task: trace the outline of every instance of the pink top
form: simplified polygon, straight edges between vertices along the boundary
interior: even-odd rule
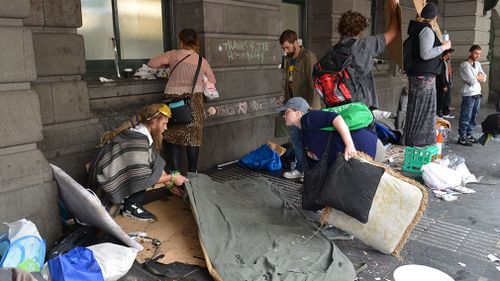
[[[151,68],[169,67],[171,72],[173,67],[181,60],[188,55],[191,54],[188,58],[179,63],[171,75],[169,74],[169,81],[165,89],[165,94],[175,94],[179,95],[191,92],[192,85],[198,62],[199,56],[197,53],[192,50],[178,49],[180,50],[172,50],[151,59],[148,63]],[[194,89],[194,93],[203,91],[202,84],[203,76],[206,75],[209,81],[215,84],[216,80],[212,70],[207,61],[203,58],[199,75]]]

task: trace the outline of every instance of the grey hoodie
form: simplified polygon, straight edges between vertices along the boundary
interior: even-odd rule
[[[480,81],[478,81],[476,77],[477,77],[478,73],[482,73],[486,78],[486,75],[482,69],[480,61],[475,61],[473,66],[467,60],[460,65],[459,73],[461,78],[464,83],[461,89],[461,96],[472,96],[481,94],[481,88]]]

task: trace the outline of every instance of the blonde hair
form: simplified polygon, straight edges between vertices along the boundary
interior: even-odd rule
[[[167,105],[159,103],[160,104],[153,104],[143,107],[141,111],[129,117],[129,119],[123,123],[118,127],[114,130],[105,132],[101,137],[100,143],[95,147],[99,148],[103,146],[108,143],[118,135],[124,131],[136,126],[141,123],[148,124],[154,120],[165,115],[159,114],[159,109]]]

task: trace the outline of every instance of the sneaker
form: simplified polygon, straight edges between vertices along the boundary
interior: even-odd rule
[[[130,205],[124,206],[122,211],[122,215],[126,217],[142,221],[151,222],[157,219],[155,215],[145,209],[141,206],[137,206],[136,204],[132,204]]]
[[[453,119],[456,117],[454,115],[446,114],[448,115],[444,115],[441,117],[448,119]]]
[[[303,173],[299,171],[294,169],[288,172],[284,172],[282,176],[288,179],[296,179],[301,178],[303,177]]]
[[[457,144],[459,144],[467,146],[472,146],[473,144],[470,140],[466,138],[460,137],[457,142]]]
[[[472,135],[467,135],[469,136],[464,137],[472,143],[476,143],[477,142],[477,138],[476,140]]]

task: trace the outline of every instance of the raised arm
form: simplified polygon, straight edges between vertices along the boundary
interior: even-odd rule
[[[332,123],[341,137],[345,145],[345,147],[344,156],[345,160],[349,160],[351,158],[356,156],[357,152],[352,139],[349,128],[342,117],[339,115],[334,119]]]
[[[390,4],[390,15],[389,26],[388,30],[384,33],[385,40],[387,45],[393,41],[399,33],[400,31],[400,25],[399,20],[397,14],[397,8],[399,4],[399,0],[393,0],[389,2]]]
[[[152,58],[148,61],[147,65],[153,68],[159,68],[167,66],[171,65],[170,64],[170,56],[169,52],[162,54]]]

